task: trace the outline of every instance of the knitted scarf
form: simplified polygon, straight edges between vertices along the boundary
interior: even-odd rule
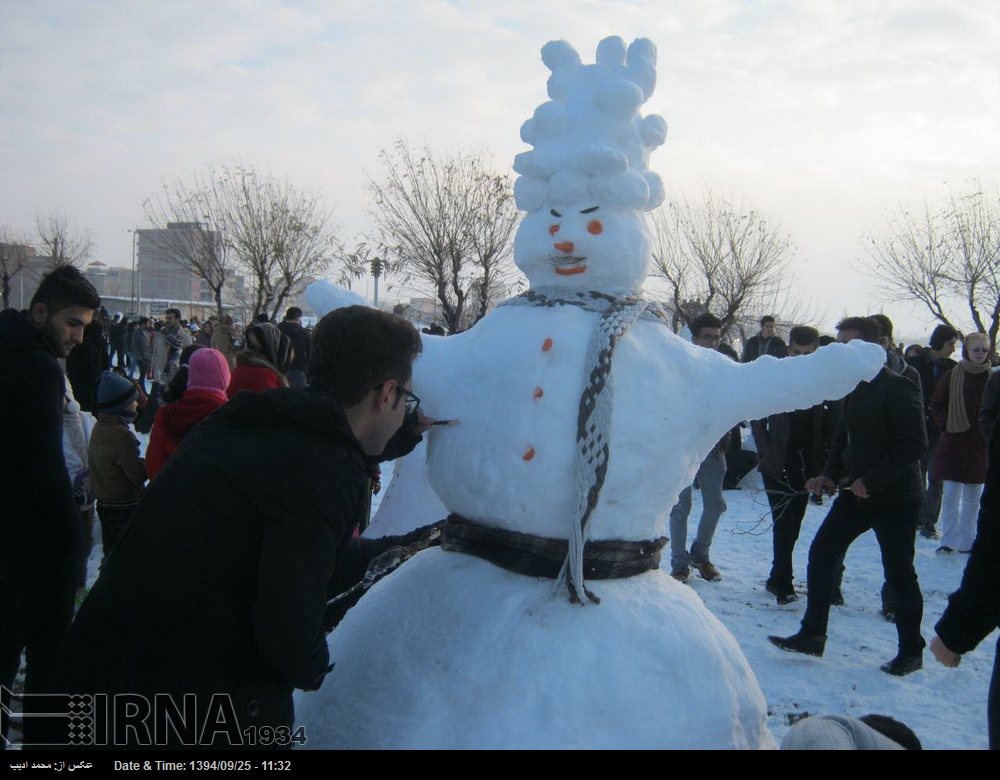
[[[989,371],[991,367],[988,360],[981,364],[973,362],[967,359],[962,359],[957,367],[951,371],[949,386],[949,399],[946,429],[947,433],[961,433],[971,429],[964,398],[964,383],[966,374],[976,375]]]
[[[569,532],[569,550],[556,584],[567,586],[571,602],[580,604],[584,593],[591,602],[599,603],[599,598],[587,589],[584,580],[584,547],[588,536],[590,516],[597,505],[605,479],[610,455],[609,437],[613,404],[613,384],[611,380],[611,361],[617,345],[637,319],[654,319],[669,327],[667,319],[658,303],[644,300],[639,296],[627,294],[616,298],[596,292],[568,293],[556,290],[552,295],[540,290],[529,291],[500,305],[574,306],[602,313],[592,334],[587,355],[586,375],[587,383],[578,402],[577,454],[574,472],[577,490],[576,509]]]

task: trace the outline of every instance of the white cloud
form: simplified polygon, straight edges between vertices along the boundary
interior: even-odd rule
[[[28,228],[35,211],[58,207],[94,229],[102,260],[125,264],[142,201],[162,179],[186,175],[203,165],[244,161],[269,167],[302,187],[321,187],[349,229],[364,228],[364,170],[377,171],[379,150],[400,137],[450,147],[489,148],[503,169],[522,148],[517,129],[545,97],[540,48],[550,38],[565,37],[590,61],[598,39],[610,34],[651,37],[659,46],[659,87],[646,109],[665,115],[671,128],[666,145],[652,160],[673,189],[696,190],[705,182],[744,195],[796,231],[805,274],[831,274],[838,259],[857,254],[857,236],[900,199],[917,199],[975,175],[988,182],[1000,180],[999,9],[991,2],[928,0],[746,3],[735,0],[601,2],[597,0],[509,0],[503,3],[400,0],[396,2],[228,0],[170,2],[45,0],[29,3],[0,0],[0,221]]]

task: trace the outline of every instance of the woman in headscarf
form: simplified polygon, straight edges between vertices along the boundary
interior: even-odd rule
[[[271,323],[255,323],[246,329],[245,335],[246,349],[237,355],[236,364],[227,393],[230,399],[241,390],[259,391],[289,385],[285,375],[293,356],[293,348],[290,340],[278,327]]]
[[[943,481],[942,501],[940,514],[942,531],[939,553],[970,552],[976,533],[976,523],[987,464],[987,447],[978,420],[983,391],[990,374],[989,339],[985,333],[973,333],[966,337],[963,347],[963,358],[958,366],[945,373],[937,385],[930,408],[931,415],[942,432],[935,452],[931,471],[934,477]]]

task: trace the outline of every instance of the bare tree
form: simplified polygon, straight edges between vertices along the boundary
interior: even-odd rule
[[[139,241],[149,241],[154,250],[204,281],[210,288],[220,319],[223,315],[223,291],[237,267],[225,234],[226,226],[224,204],[218,179],[210,167],[205,173],[196,174],[189,183],[179,180],[163,183],[159,192],[144,203],[144,212],[151,229],[139,231]]]
[[[16,234],[8,228],[2,228],[0,232],[0,282],[2,282],[2,310],[10,307],[11,281],[27,267],[29,257],[34,254],[34,250],[23,237]]]
[[[351,290],[354,280],[363,277],[372,266],[372,261],[379,259],[381,268],[381,258],[377,248],[362,240],[355,240],[353,250],[348,251],[345,247],[340,256],[339,272],[336,278],[336,282]]]
[[[685,199],[669,202],[652,214],[653,274],[665,280],[675,317],[674,327],[678,330],[701,312],[712,312],[722,321],[724,334],[736,332],[745,341],[748,329],[763,312],[772,313],[776,302],[787,298],[789,278],[788,268],[794,249],[790,237],[761,213],[726,196],[717,196],[707,189],[699,202]]]
[[[261,173],[250,167],[240,167],[233,169],[223,168],[218,180],[227,238],[234,252],[252,277],[255,312],[269,312],[274,320],[287,299],[306,280],[326,271],[341,251],[331,218],[319,195],[298,190],[286,181],[280,181],[269,173]]]
[[[39,244],[42,250],[42,256],[49,259],[50,268],[79,263],[88,258],[93,248],[93,242],[89,230],[79,231],[71,226],[67,215],[57,212],[52,212],[46,215],[36,214],[36,231]]]
[[[157,243],[157,249],[208,283],[221,317],[226,290],[237,297],[229,303],[250,309],[253,314],[266,312],[274,319],[287,299],[306,280],[328,269],[339,249],[335,231],[319,196],[301,191],[267,173],[243,166],[234,168],[208,169],[187,182],[179,180],[164,184],[160,193],[145,203],[146,217],[155,229],[140,232],[140,237]],[[250,278],[250,290],[233,294],[230,283],[236,271],[244,271]]]
[[[924,305],[935,319],[960,331],[964,330],[955,315],[957,309],[966,308],[972,327],[990,336],[991,347],[995,347],[1000,326],[1000,195],[986,193],[978,184],[968,192],[952,192],[942,205],[933,205],[925,201],[922,211],[914,212],[904,209],[888,216],[884,226],[871,232],[866,238],[870,274],[879,281],[886,300],[911,300]]]
[[[400,140],[392,153],[382,150],[383,171],[380,179],[369,178],[372,215],[377,242],[387,249],[391,268],[405,274],[407,279],[430,286],[441,309],[446,328],[453,333],[481,319],[517,276],[512,261],[512,242],[518,219],[509,177],[492,172],[484,153],[459,153],[452,155],[435,155],[427,146],[413,151]]]

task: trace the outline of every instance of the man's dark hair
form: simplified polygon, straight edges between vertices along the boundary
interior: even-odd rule
[[[285,321],[293,321],[301,318],[303,315],[302,309],[298,307],[294,306],[288,309],[285,315]]]
[[[858,718],[871,728],[900,745],[907,750],[922,750],[922,744],[916,734],[907,726],[901,722],[889,716],[877,714],[870,714]]]
[[[710,313],[704,313],[693,319],[689,324],[689,328],[694,338],[698,338],[703,328],[722,328],[722,324],[720,320]]]
[[[142,326],[150,322],[150,318],[143,316],[139,318],[138,325]]]
[[[329,390],[344,407],[353,406],[363,400],[367,393],[391,378],[401,385],[411,378],[413,360],[419,355],[422,348],[419,333],[410,323],[396,316],[361,305],[335,309],[321,319],[314,330],[311,354],[308,367],[309,385]]]
[[[893,335],[893,324],[890,318],[882,313],[869,315],[869,317],[877,322],[880,328],[881,337],[890,339],[891,342]]]
[[[847,317],[838,322],[836,326],[837,331],[847,330],[856,331],[861,339],[866,342],[879,344],[881,329],[877,321],[870,317]]]
[[[958,331],[950,326],[942,324],[937,326],[932,333],[929,342],[930,348],[936,351],[941,350],[946,342],[959,337]]]
[[[181,320],[182,318],[180,310],[176,308],[169,308],[165,310],[165,316],[172,314],[177,320]]]
[[[789,345],[794,344],[801,346],[815,345],[818,349],[820,336],[818,330],[810,326],[799,325],[791,328],[789,332]]]
[[[770,315],[766,315],[761,318],[760,323],[761,326],[768,324],[775,324],[775,318]]]
[[[49,315],[67,308],[78,306],[96,310],[101,306],[101,299],[93,285],[74,265],[64,265],[54,269],[44,276],[31,300],[29,309],[40,303],[44,304]]]
[[[270,321],[268,314],[265,312],[259,312],[254,318],[254,322],[259,323],[265,323]]]

